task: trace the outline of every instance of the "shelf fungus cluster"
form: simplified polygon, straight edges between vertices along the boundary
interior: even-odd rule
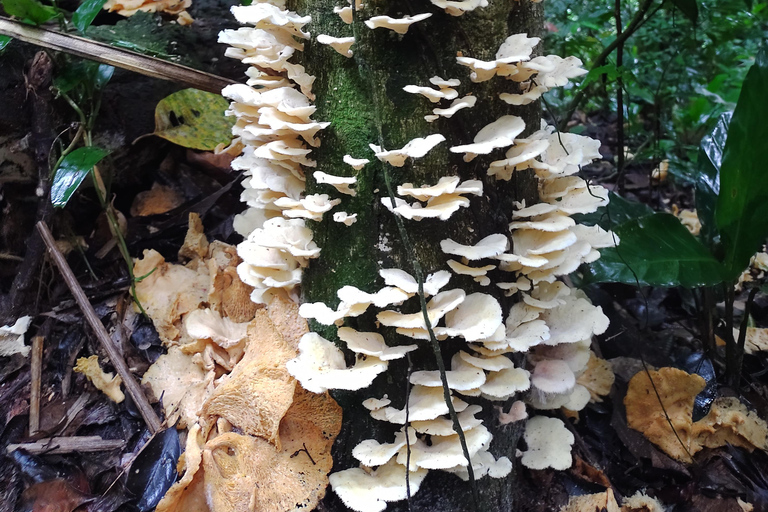
[[[584,294],[559,279],[599,257],[599,249],[619,243],[614,235],[597,227],[579,226],[570,215],[593,212],[608,202],[607,191],[576,176],[581,167],[599,157],[597,141],[574,134],[556,134],[552,127],[531,130],[519,116],[507,114],[487,124],[470,140],[450,141],[425,125],[425,134],[396,149],[386,149],[371,141],[369,155],[345,155],[342,162],[359,171],[374,157],[388,167],[400,168],[434,150],[463,155],[465,163],[487,154],[489,177],[509,181],[515,172],[532,169],[537,177],[539,196],[535,204],[517,203],[507,230],[462,244],[446,237],[440,244],[446,268],[436,269],[422,283],[401,268],[380,269],[381,287],[372,293],[347,285],[337,290],[338,306],[305,302],[297,310],[302,317],[336,329],[336,335],[354,359],[318,333],[305,333],[298,343],[298,354],[284,366],[305,390],[318,394],[334,389],[358,391],[366,388],[395,361],[424,346],[424,340],[454,340],[459,344],[444,375],[448,390],[439,371],[417,369],[410,374],[410,393],[402,410],[394,406],[388,396],[369,396],[363,403],[373,419],[397,425],[394,439],[362,441],[351,452],[361,465],[332,474],[328,480],[346,506],[362,512],[385,510],[386,504],[416,492],[429,470],[443,470],[468,480],[470,463],[475,478],[507,476],[512,468],[511,454],[493,454],[492,433],[479,417],[485,407],[499,407],[498,422],[503,424],[528,419],[528,409],[578,411],[607,392],[605,381],[592,382],[602,365],[590,349],[592,338],[606,331],[609,319]],[[237,117],[230,152],[242,153],[232,164],[247,176],[242,199],[250,208],[235,220],[235,228],[247,238],[238,247],[240,279],[254,288],[250,298],[257,303],[289,298],[296,302],[302,271],[320,252],[305,221],[333,221],[350,225],[356,221],[357,212],[331,211],[347,197],[356,195],[356,179],[315,171],[309,155],[329,123],[313,120],[313,80],[301,65],[288,61],[311,37],[303,28],[311,19],[284,9],[279,0],[231,8],[238,21],[251,27],[221,32],[220,41],[231,45],[226,54],[250,65],[248,83],[229,86],[222,93],[233,101],[229,113]],[[403,89],[438,104],[426,121],[449,118],[483,100],[523,105],[585,73],[578,58],[531,57],[540,39],[517,33],[504,40],[492,61],[457,56],[457,64],[469,68],[468,84],[490,80],[508,80],[513,90],[495,98],[458,97],[463,78],[430,78],[430,85],[408,85]],[[394,198],[383,192],[381,205],[407,223],[446,221],[484,193],[482,180],[460,178],[454,169],[433,183],[399,183]],[[573,438],[560,419],[534,414],[527,423],[522,464],[534,469],[570,467]],[[432,15],[424,13],[397,19],[379,15],[362,21],[370,29],[387,28],[403,35],[411,25]],[[431,1],[454,17],[488,4],[485,0]],[[315,40],[354,60],[353,38],[319,35]],[[375,315],[378,332],[353,329],[344,322],[367,313]],[[306,195],[304,184],[309,172],[324,193]],[[333,10],[346,23],[357,22],[347,5]],[[517,297],[517,302],[505,309],[493,294]],[[394,332],[406,341],[388,346],[385,336]],[[449,414],[449,403],[458,415],[460,429],[455,429]],[[427,309],[413,312],[422,289]],[[451,284],[452,280],[477,284],[470,291]],[[506,412],[498,406],[514,401]]]

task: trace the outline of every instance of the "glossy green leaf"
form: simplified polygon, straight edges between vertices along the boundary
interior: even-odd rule
[[[72,21],[75,26],[81,33],[85,31],[87,27],[91,25],[96,16],[101,10],[106,1],[107,0],[85,0],[77,9],[73,14]]]
[[[768,137],[768,52],[764,47],[759,53],[743,84],[740,96],[729,127],[720,172],[720,189],[716,207],[715,218],[724,251],[723,261],[728,279],[735,280],[748,265],[750,259],[761,247],[768,235],[768,160],[766,150]]]
[[[57,15],[57,10],[52,6],[43,4],[37,0],[2,0],[2,6],[7,14],[17,17],[24,22],[39,25],[51,19]]]
[[[84,180],[90,173],[94,165],[96,164],[108,154],[106,150],[96,147],[91,146],[78,148],[67,155],[63,160],[55,172],[51,189],[51,198],[52,204],[56,207],[64,207],[74,193]]]
[[[715,220],[715,211],[720,188],[720,170],[732,112],[722,114],[713,131],[702,138],[697,163],[697,173],[693,178],[693,184],[695,192],[695,201],[697,213],[702,226],[701,233],[702,238],[711,250],[718,244],[719,238]]]
[[[611,230],[627,222],[646,215],[652,214],[653,210],[645,204],[628,200],[618,195],[613,192],[609,192],[609,204],[600,208],[595,212],[587,214],[578,214],[572,216],[577,223],[589,225],[598,225],[604,229]]]
[[[231,130],[234,123],[234,117],[225,117],[224,112],[229,106],[229,102],[220,95],[193,89],[186,89],[170,95],[159,102],[155,111],[155,134],[183,147],[204,150],[212,150],[221,143],[227,143],[232,139]]]
[[[2,52],[8,45],[11,42],[12,38],[8,36],[0,35],[0,52]]]
[[[61,92],[68,93],[79,86],[83,86],[86,93],[91,94],[95,91],[101,90],[108,82],[111,78],[114,72],[114,67],[106,64],[102,64],[92,61],[77,59],[73,59],[68,65],[64,66],[62,71],[54,78],[53,83],[56,88]]]
[[[614,230],[620,241],[619,247],[602,250],[600,259],[590,265],[585,273],[584,281],[589,283],[610,282],[668,287],[681,286],[688,288],[702,286],[712,286],[723,281],[721,264],[709,252],[673,215],[665,213],[655,213],[627,222]]]
[[[672,2],[688,19],[694,23],[696,23],[698,19],[698,8],[696,0],[672,0]]]

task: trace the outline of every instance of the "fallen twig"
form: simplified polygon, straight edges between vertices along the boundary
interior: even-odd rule
[[[44,336],[36,336],[32,338],[31,362],[31,378],[30,397],[29,420],[29,434],[33,435],[39,430],[40,420],[40,403],[42,370],[42,361],[44,342]]]
[[[11,444],[7,445],[7,454],[19,449],[23,449],[32,454],[60,454],[107,451],[124,448],[126,441],[120,439],[114,440],[107,440],[103,439],[99,436],[78,436],[74,437],[56,437],[40,439],[34,442],[27,443]]]
[[[33,27],[0,16],[0,34],[12,37],[41,47],[64,52],[77,56],[149,76],[182,84],[201,90],[219,94],[224,87],[235,82],[228,79],[178,64],[113,47],[109,45],[80,37],[40,28]]]
[[[122,379],[128,393],[134,401],[148,428],[153,434],[161,430],[161,421],[149,403],[141,388],[134,378],[118,349],[113,342],[100,320],[62,254],[58,249],[46,222],[38,222],[37,227],[54,261],[88,322],[102,346],[105,350],[113,366]]]

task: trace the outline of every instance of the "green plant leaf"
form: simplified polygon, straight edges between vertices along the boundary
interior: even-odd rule
[[[77,148],[67,155],[63,160],[55,172],[51,189],[51,201],[54,206],[63,208],[83,181],[90,173],[94,165],[110,153],[106,150],[93,146]]]
[[[107,0],[85,0],[77,9],[73,14],[72,21],[79,32],[84,32],[88,26],[90,26],[96,16],[101,10],[106,1]]]
[[[714,285],[723,281],[721,264],[709,252],[673,215],[666,213],[654,213],[622,224],[614,231],[621,241],[617,248],[608,248],[601,251],[601,258],[587,267],[584,278],[585,283],[612,282],[667,287],[682,286],[687,288]]]
[[[652,214],[653,210],[645,204],[628,200],[618,195],[613,192],[609,192],[609,204],[600,208],[595,212],[587,214],[577,214],[572,216],[575,221],[580,224],[593,225],[598,225],[604,229],[611,230],[625,223],[640,217]]]
[[[0,35],[0,52],[2,52],[8,45],[11,42],[12,38],[8,36]]]
[[[728,279],[735,280],[748,265],[751,257],[760,249],[768,234],[768,161],[766,157],[765,145],[768,138],[768,96],[765,92],[768,88],[768,52],[765,47],[759,53],[745,80],[729,127],[720,170],[720,189],[716,205],[715,218],[724,251],[723,261]]]
[[[694,23],[696,23],[698,19],[698,8],[696,0],[672,0],[672,2],[688,19]]]
[[[6,13],[16,17],[27,23],[39,25],[51,19],[57,15],[57,10],[52,6],[43,4],[37,0],[2,0],[2,5]]]
[[[695,202],[698,216],[702,225],[701,234],[702,238],[712,251],[720,240],[715,221],[715,211],[720,188],[720,171],[732,113],[728,112],[721,115],[715,128],[708,134],[703,137],[700,146],[697,162],[697,174],[692,178],[695,192]]]
[[[207,150],[213,150],[219,143],[228,143],[232,138],[231,131],[234,121],[232,117],[225,117],[224,112],[229,106],[229,102],[220,95],[193,89],[186,89],[169,95],[158,103],[155,112],[155,130],[154,134],[181,146],[194,149]]]

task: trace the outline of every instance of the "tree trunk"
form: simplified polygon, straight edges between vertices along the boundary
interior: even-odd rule
[[[449,16],[425,1],[417,5],[404,1],[367,1],[348,26],[333,11],[337,0],[299,0],[289,7],[302,15],[312,15],[313,41],[305,43],[304,64],[310,74],[315,75],[316,120],[332,122],[320,135],[323,144],[313,152],[319,172],[358,177],[356,197],[345,196],[334,210],[357,214],[357,222],[349,227],[331,220],[329,212],[322,223],[312,223],[315,241],[323,251],[304,273],[302,301],[338,305],[336,290],[348,284],[372,293],[384,286],[378,275],[379,268],[400,268],[414,275],[414,269],[391,213],[383,207],[380,197],[387,197],[383,163],[374,158],[369,142],[391,150],[401,148],[411,139],[441,132],[447,139],[419,160],[408,160],[403,168],[386,167],[394,183],[435,184],[441,176],[459,176],[463,179],[481,179],[485,185],[483,197],[472,197],[470,207],[460,210],[447,221],[425,219],[419,222],[403,219],[416,256],[427,274],[448,268],[438,242],[446,238],[469,245],[492,233],[508,233],[514,201],[526,199],[529,204],[537,200],[536,180],[530,171],[515,174],[509,183],[486,176],[489,162],[500,158],[503,149],[465,164],[461,155],[448,152],[450,146],[470,143],[479,129],[503,115],[512,114],[525,118],[527,134],[539,128],[541,106],[511,107],[497,98],[500,92],[509,92],[517,84],[499,77],[477,84],[469,80],[469,69],[456,63],[457,54],[490,61],[506,37],[519,32],[538,36],[542,25],[541,7],[527,0],[491,1],[490,5],[458,17]],[[403,359],[391,362],[387,372],[376,379],[371,387],[357,392],[333,392],[344,409],[344,425],[334,449],[335,471],[359,465],[350,452],[364,438],[391,443],[398,426],[373,420],[360,403],[366,398],[388,395],[394,407],[403,408],[406,394],[408,362]],[[433,470],[410,502],[413,510],[467,511],[473,509],[470,486],[452,474]],[[463,82],[457,89],[461,97],[470,93],[478,97],[477,106],[457,112],[452,118],[427,123],[424,118],[437,104],[402,90],[405,85],[429,86],[428,78],[437,75],[445,79],[458,78]],[[516,476],[514,472],[504,479],[484,478],[476,482],[480,493],[479,511],[514,510]],[[521,429],[499,425],[492,402],[470,398],[466,401],[483,404],[484,422],[494,435],[490,451],[497,457],[505,455],[515,462],[514,453]],[[384,28],[371,30],[362,21],[378,14],[398,17],[433,11],[432,18],[413,24],[403,37]],[[345,324],[360,330],[381,332],[390,344],[411,344],[414,340],[397,336],[391,328],[376,329],[373,307],[365,316],[347,319]],[[506,311],[511,305],[494,285],[482,288],[468,276],[453,275],[448,287],[494,294]],[[350,59],[313,40],[318,34],[357,38]],[[435,369],[435,357],[427,342],[420,342],[420,348],[411,358],[413,370]],[[347,510],[331,490],[319,509],[337,511]],[[341,161],[344,154],[372,160],[359,172]],[[334,328],[311,323],[311,328],[330,340],[338,341]],[[328,193],[327,186],[319,185],[308,175],[306,193]],[[446,365],[460,344],[456,342],[442,342]],[[387,510],[408,510],[406,501],[391,504]],[[414,299],[405,304],[418,311]]]

